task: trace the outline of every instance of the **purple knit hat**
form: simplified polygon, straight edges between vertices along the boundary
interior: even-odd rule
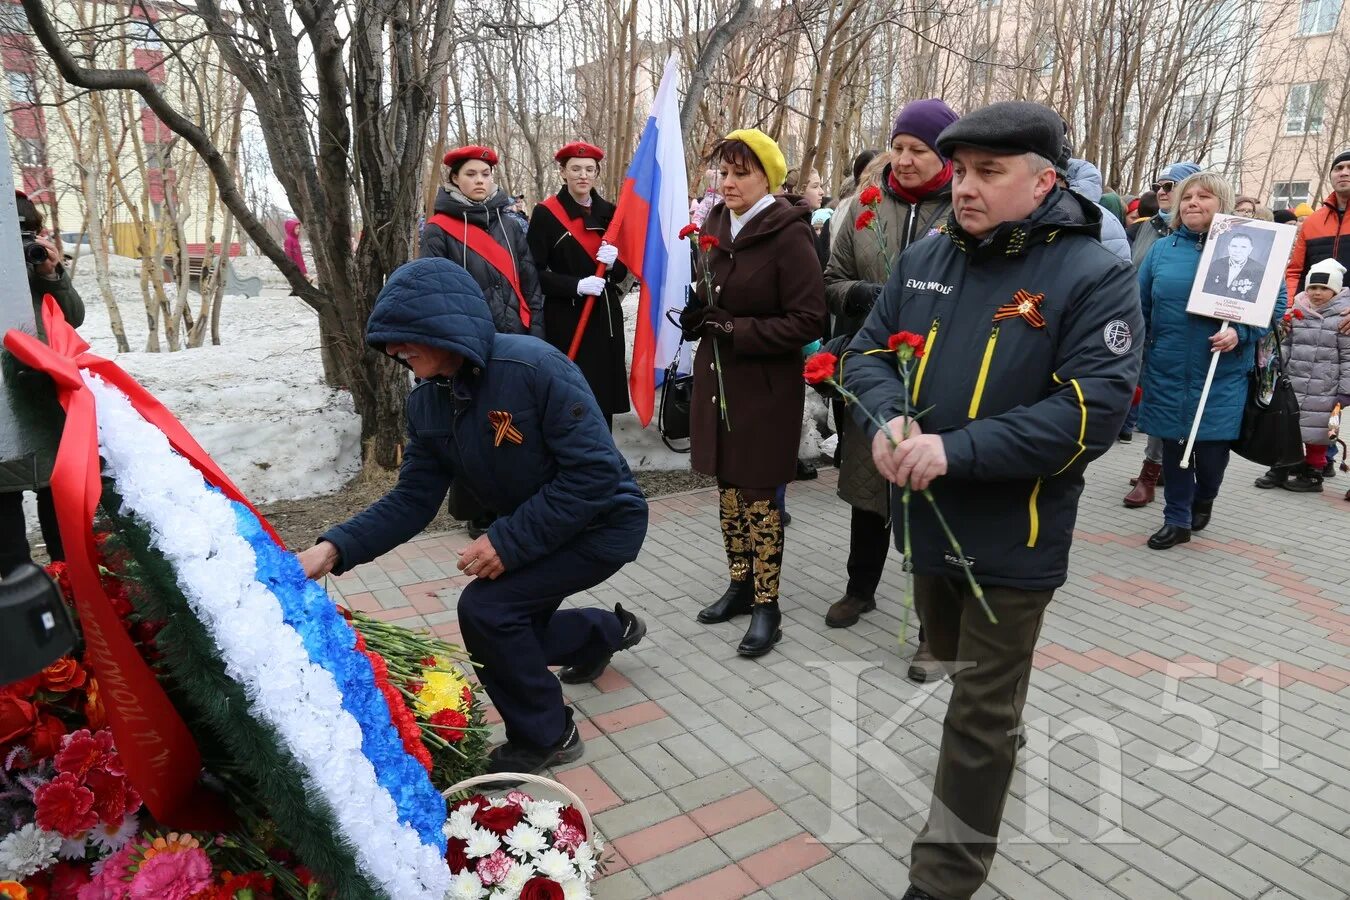
[[[925,99],[911,102],[904,106],[895,120],[890,137],[891,142],[900,133],[912,135],[937,152],[937,138],[945,128],[958,120],[959,116],[946,103],[939,99]]]

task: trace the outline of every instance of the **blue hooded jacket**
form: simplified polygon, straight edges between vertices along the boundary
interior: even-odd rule
[[[398,268],[381,291],[367,326],[367,344],[383,353],[389,343],[413,342],[462,354],[464,362],[455,377],[419,382],[407,401],[408,437],[397,485],[374,505],[321,536],[339,549],[338,574],[377,557],[417,535],[434,518],[453,479],[462,479],[481,503],[499,516],[486,533],[508,573],[569,545],[599,561],[627,562],[637,558],[647,529],[647,503],[619,450],[579,369],[559,351],[535,337],[498,334],[477,282],[460,266],[444,258],[422,258]],[[497,427],[503,416],[508,413],[513,433]]]
[[[1170,440],[1185,440],[1189,434],[1212,355],[1209,340],[1222,324],[1213,319],[1185,312],[1203,248],[1203,237],[1183,226],[1171,234],[1156,240],[1139,267],[1140,300],[1146,327],[1145,363],[1142,384],[1143,391],[1138,429],[1148,435]],[[1205,441],[1230,441],[1238,438],[1248,389],[1247,375],[1255,363],[1255,348],[1268,329],[1235,324],[1240,343],[1233,351],[1221,353],[1196,440]],[[1285,306],[1285,287],[1281,284],[1273,318],[1282,317]]]

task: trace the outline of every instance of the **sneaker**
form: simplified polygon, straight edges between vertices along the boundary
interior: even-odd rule
[[[567,732],[558,743],[548,748],[539,748],[524,744],[509,741],[492,749],[488,755],[487,774],[519,773],[526,774],[536,774],[548,768],[573,762],[581,758],[584,753],[584,745],[578,729],[569,717]]]
[[[557,674],[560,681],[566,684],[578,684],[592,682],[604,672],[612,658],[613,652],[605,654],[590,665],[575,665],[562,667]],[[642,619],[623,608],[620,604],[616,604],[614,612],[623,625],[623,634],[619,651],[630,649],[640,643],[647,632],[647,627]]]

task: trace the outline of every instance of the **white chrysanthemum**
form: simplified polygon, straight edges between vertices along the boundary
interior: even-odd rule
[[[43,830],[32,822],[0,840],[0,880],[22,880],[52,865],[64,839],[59,834]]]
[[[475,858],[489,856],[501,847],[501,841],[493,832],[477,827],[471,827],[470,834],[465,838],[467,845],[465,851],[466,857]]]
[[[486,892],[478,875],[470,870],[455,874],[451,879],[447,900],[481,900]]]
[[[563,804],[558,801],[531,801],[525,808],[526,817],[530,824],[545,831],[550,831],[557,828],[561,823],[560,814]]]
[[[478,805],[473,803],[451,812],[445,828],[445,833],[448,838],[455,838],[467,841],[474,829],[473,817],[478,810]]]
[[[532,856],[539,853],[547,848],[548,844],[541,831],[522,822],[516,825],[507,833],[505,843],[519,856]]]
[[[597,861],[590,842],[584,841],[575,849],[573,860],[585,878],[589,880],[595,876],[597,869]]]
[[[577,871],[569,855],[561,850],[549,849],[539,854],[535,860],[535,865],[541,875],[559,882],[577,877]]]
[[[57,854],[62,860],[83,860],[86,855],[88,842],[90,835],[90,831],[85,831],[74,836],[63,840]]]
[[[591,895],[586,882],[582,879],[574,878],[560,883],[563,890],[564,900],[591,900]]]
[[[538,874],[533,864],[523,863],[513,867],[507,875],[499,884],[494,897],[501,896],[501,900],[517,900],[526,883]]]
[[[139,827],[138,817],[134,814],[127,814],[116,827],[101,825],[96,826],[91,832],[91,841],[101,849],[108,852],[115,852],[121,849],[138,833]]]

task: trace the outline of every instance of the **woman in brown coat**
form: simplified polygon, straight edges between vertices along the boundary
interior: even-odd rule
[[[783,551],[783,521],[774,501],[775,488],[794,479],[803,402],[801,349],[821,334],[825,321],[824,285],[806,209],[773,195],[782,182],[787,168],[778,146],[759,130],[734,130],[714,148],[712,160],[720,166],[723,201],[712,208],[703,224],[704,241],[716,237],[717,245],[706,252],[707,272],[697,273],[694,299],[680,317],[686,339],[702,339],[694,363],[695,380],[691,416],[693,469],[718,478],[722,530],[732,583],[721,598],[700,612],[697,619],[709,625],[751,612],[751,624],[737,652],[748,657],[766,654],[781,636],[778,597]]]

